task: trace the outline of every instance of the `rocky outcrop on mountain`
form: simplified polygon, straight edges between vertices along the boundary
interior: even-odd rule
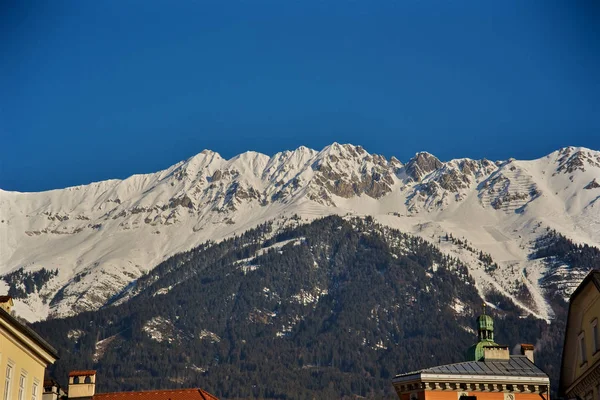
[[[405,170],[407,175],[415,181],[419,182],[425,175],[442,167],[441,161],[431,154],[426,152],[418,152],[405,166]]]
[[[567,147],[560,150],[558,154],[559,158],[558,160],[559,164],[556,171],[560,173],[570,174],[578,170],[585,172],[586,167],[600,167],[600,155],[584,150],[578,150],[571,147]]]
[[[525,171],[512,159],[504,163],[481,184],[479,197],[484,205],[488,205],[497,210],[503,210],[509,212],[515,212],[528,203],[538,197],[541,193],[538,188],[532,177]]]
[[[529,197],[529,195],[525,193],[505,193],[500,196],[493,199],[491,203],[492,207],[496,209],[500,209],[508,204],[513,203],[516,201],[527,200]]]
[[[368,154],[361,146],[341,145],[335,143],[319,153],[320,157],[310,166],[316,173],[310,186],[316,186],[318,191],[324,187],[332,194],[344,198],[348,198],[364,194],[376,199],[381,197],[391,192],[396,171],[400,166],[398,161],[388,161],[384,156]],[[330,202],[331,196],[325,196]]]
[[[589,190],[597,188],[600,188],[600,184],[597,182],[595,178],[587,184],[584,188],[584,189]]]
[[[415,186],[412,194],[408,196],[406,203],[410,212],[418,212],[420,208],[429,211],[442,209],[454,202],[458,202],[464,199],[471,187],[489,176],[498,167],[493,163],[485,159],[481,160],[462,159],[450,161],[431,171],[425,176],[418,174],[414,175],[415,171],[423,171],[434,166],[438,165],[435,160],[429,157],[428,153],[420,153],[421,166],[414,164],[410,166],[411,171],[407,171],[407,175],[422,176],[421,183]]]

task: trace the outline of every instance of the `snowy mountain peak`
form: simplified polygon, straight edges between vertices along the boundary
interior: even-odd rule
[[[431,172],[441,168],[443,164],[441,162],[438,158],[427,152],[418,152],[405,166],[407,175],[411,177],[415,181],[420,181],[423,177]]]
[[[557,172],[568,173],[572,173],[577,170],[585,172],[586,168],[595,167],[600,167],[600,155],[599,153],[586,148],[578,147],[568,147],[561,149],[558,153],[558,163]]]
[[[372,215],[381,222],[429,238],[453,231],[502,261],[528,264],[525,250],[539,233],[527,230],[539,224],[562,232],[577,241],[592,244],[600,244],[600,153],[586,148],[564,148],[538,160],[494,162],[464,158],[443,162],[428,152],[419,152],[404,165],[397,159],[369,153],[361,146],[334,143],[317,152],[304,146],[270,156],[250,151],[227,160],[207,149],[160,172],[39,193],[0,192],[0,275],[21,269],[33,273],[45,269],[59,272],[26,298],[17,299],[23,316],[32,320],[53,316],[67,315],[103,306],[115,295],[170,255],[187,250],[207,240],[218,240],[244,231],[265,221],[297,214],[307,219],[333,214]]]

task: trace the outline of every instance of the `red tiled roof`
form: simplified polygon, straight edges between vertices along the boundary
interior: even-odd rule
[[[175,389],[171,390],[156,390],[132,392],[120,392],[96,394],[93,396],[93,400],[219,400],[218,398],[200,389]]]
[[[85,376],[94,375],[96,374],[96,370],[79,370],[77,371],[72,371],[69,373],[69,377],[76,376]]]
[[[534,350],[534,345],[532,344],[521,344],[521,348],[524,350]]]
[[[0,303],[8,302],[8,301],[12,300],[12,297],[7,295],[4,295],[0,296]]]

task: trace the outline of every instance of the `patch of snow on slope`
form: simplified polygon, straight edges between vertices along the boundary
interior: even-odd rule
[[[462,314],[465,308],[464,303],[462,303],[459,299],[455,299],[453,303],[450,307],[451,308],[458,314]]]
[[[327,289],[314,288],[312,291],[306,291],[303,289],[297,294],[293,295],[292,298],[296,302],[305,306],[309,304],[318,302],[319,298],[323,296],[328,294]]]
[[[84,335],[85,335],[85,332],[82,330],[70,330],[67,334],[67,338],[76,342],[77,341]]]
[[[175,329],[172,323],[169,319],[164,318],[160,316],[158,316],[151,319],[145,323],[142,329],[151,339],[160,342],[166,342],[170,343],[174,342],[177,338],[175,334]]]
[[[171,285],[165,288],[158,289],[152,296],[154,297],[158,295],[166,295],[173,287],[173,285]]]
[[[214,333],[203,328],[199,334],[199,339],[202,340],[208,340],[212,343],[217,343],[221,341],[220,337]]]
[[[92,357],[93,362],[96,363],[101,359],[108,348],[112,342],[116,339],[117,335],[114,335],[102,340],[101,340],[97,342],[95,347],[95,351]]]

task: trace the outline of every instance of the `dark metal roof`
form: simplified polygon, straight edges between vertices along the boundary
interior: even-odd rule
[[[47,342],[31,328],[23,324],[7,312],[4,309],[0,308],[0,318],[4,318],[6,320],[19,331],[35,342],[46,351],[51,354],[54,358],[59,359],[58,351]]]
[[[512,355],[509,360],[501,360],[471,361],[458,363],[432,367],[408,373],[397,375],[397,377],[408,376],[418,374],[436,374],[459,375],[477,375],[514,376],[544,378],[548,376],[525,356],[519,355]]]

